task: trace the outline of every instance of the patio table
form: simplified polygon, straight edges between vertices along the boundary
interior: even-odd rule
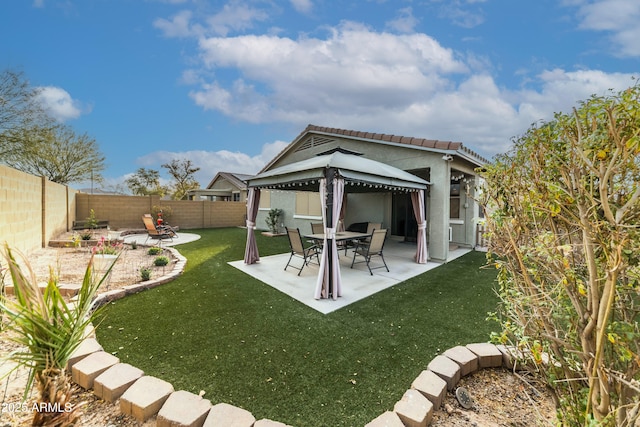
[[[370,234],[358,232],[342,231],[344,232],[336,232],[334,240],[337,242],[341,241],[352,240],[357,240],[365,238],[370,237]],[[325,236],[324,233],[317,233],[315,234],[305,234],[303,237],[314,240],[324,240]]]

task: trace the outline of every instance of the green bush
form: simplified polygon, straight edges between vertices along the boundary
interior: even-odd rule
[[[150,280],[152,271],[150,267],[141,267],[139,271],[140,271],[140,273],[142,281],[145,281]]]
[[[166,266],[169,262],[169,258],[166,256],[159,256],[154,259],[154,265],[157,266]]]
[[[148,250],[148,254],[151,255],[156,255],[162,253],[162,249],[159,247],[153,246],[155,247],[150,247]]]

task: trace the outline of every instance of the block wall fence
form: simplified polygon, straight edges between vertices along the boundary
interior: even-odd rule
[[[97,220],[107,220],[111,229],[144,229],[142,215],[161,209],[168,213],[167,219],[170,224],[185,229],[245,226],[246,210],[246,202],[240,202],[172,200],[162,200],[157,196],[92,195],[80,192],[67,186],[51,182],[45,178],[31,175],[0,164],[0,244],[8,243],[12,249],[17,249],[25,253],[47,246],[49,241],[66,232],[72,230],[74,221],[88,219],[92,208]]]

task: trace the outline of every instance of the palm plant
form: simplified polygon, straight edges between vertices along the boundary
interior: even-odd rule
[[[94,304],[95,296],[106,275],[97,281],[92,275],[93,265],[93,258],[89,261],[76,303],[69,304],[65,302],[57,286],[57,279],[51,267],[50,278],[43,293],[39,288],[34,274],[25,256],[22,257],[27,267],[28,276],[23,272],[8,245],[5,244],[4,256],[13,285],[15,298],[0,297],[0,308],[7,318],[6,325],[10,332],[10,339],[20,345],[20,349],[10,353],[6,358],[16,364],[14,370],[24,366],[30,371],[23,399],[27,397],[29,391],[35,382],[38,390],[38,401],[32,422],[34,426],[67,426],[76,424],[79,415],[77,409],[69,402],[72,396],[70,376],[65,369],[69,359],[85,337],[85,332],[97,314]]]

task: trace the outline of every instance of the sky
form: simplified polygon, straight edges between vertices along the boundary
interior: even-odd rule
[[[105,188],[116,188],[139,168],[155,169],[168,178],[161,165],[175,159],[190,159],[200,170],[195,176],[204,188],[219,171],[255,174],[309,125],[460,142],[486,158],[508,151],[514,137],[524,134],[533,123],[552,120],[555,112],[567,112],[592,95],[603,95],[632,86],[640,73],[640,0],[247,0],[2,0],[0,7],[0,72],[6,69],[22,71],[32,86],[42,89],[42,102],[56,119],[95,139],[106,158]]]

